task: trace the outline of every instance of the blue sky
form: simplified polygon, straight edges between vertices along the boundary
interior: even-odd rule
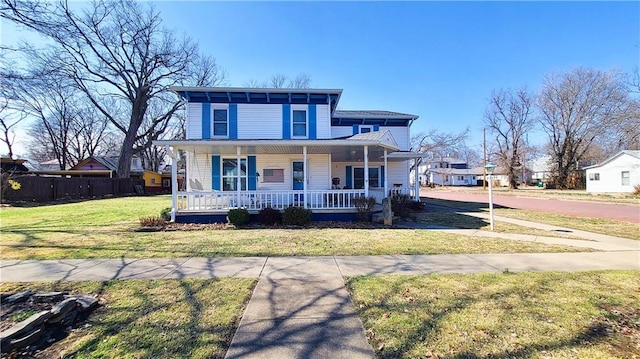
[[[161,12],[165,25],[198,41],[202,52],[212,55],[228,73],[228,86],[242,86],[252,79],[264,80],[276,72],[293,76],[303,72],[311,75],[312,87],[345,89],[339,105],[343,109],[381,109],[415,114],[421,117],[413,126],[413,133],[434,129],[449,132],[458,132],[468,127],[472,130],[470,144],[480,146],[482,137],[482,118],[485,105],[493,89],[526,86],[533,91],[538,89],[544,75],[552,71],[564,71],[581,65],[605,70],[614,68],[630,72],[640,65],[640,2],[270,2],[162,1],[154,4]],[[3,31],[3,43],[8,32]]]

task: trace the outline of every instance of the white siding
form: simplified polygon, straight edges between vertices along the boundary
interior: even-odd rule
[[[379,131],[389,130],[391,134],[395,140],[398,144],[399,148],[404,151],[409,150],[410,146],[410,134],[409,127],[395,126],[380,126]],[[331,126],[331,137],[334,138],[349,136],[353,135],[353,126]]]
[[[284,183],[263,183],[259,178],[257,190],[290,190],[293,188],[292,179],[292,162],[304,160],[302,154],[297,155],[291,154],[289,155],[257,155],[256,160],[258,173],[263,173],[265,168],[270,169],[283,169],[284,175]],[[307,189],[312,190],[319,190],[330,189],[330,178],[328,173],[329,163],[329,155],[314,155],[307,155],[308,162],[307,175],[308,185]]]
[[[202,103],[188,103],[187,106],[186,136],[187,139],[202,139]]]
[[[586,184],[587,192],[633,192],[635,185],[640,184],[640,159],[624,153],[616,158],[600,166],[586,170]],[[622,171],[629,171],[629,185],[622,187]],[[599,174],[599,180],[589,178],[595,174]]]
[[[409,166],[407,161],[403,162],[388,162],[387,173],[388,176],[387,181],[389,190],[396,183],[401,184],[406,187],[409,184],[408,177]],[[336,177],[340,178],[340,187],[342,188],[346,186],[352,187],[352,183],[346,183],[346,166],[359,167],[365,167],[362,162],[351,163],[339,162],[333,162],[331,170],[331,178]],[[371,168],[375,167],[379,168],[384,165],[383,162],[370,162],[369,167]],[[384,188],[384,183],[380,183],[380,188]]]
[[[401,150],[405,151],[409,150],[410,146],[410,134],[409,127],[405,127],[395,126],[394,127],[380,126],[380,130],[389,130],[397,143],[400,149]]]
[[[192,152],[187,152],[187,190],[195,190],[192,186],[194,182],[199,181],[202,185],[202,190],[209,191],[212,189],[212,179],[211,154],[196,153]]]
[[[282,104],[238,104],[238,139],[282,139]]]
[[[332,138],[332,131],[330,113],[329,109],[329,105],[317,105],[316,108],[317,130],[317,139],[325,139]]]

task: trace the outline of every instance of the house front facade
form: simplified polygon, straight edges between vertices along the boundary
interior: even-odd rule
[[[186,138],[181,140],[160,140],[153,143],[159,146],[166,146],[174,160],[180,151],[186,155],[185,191],[173,191],[173,212],[176,221],[221,221],[231,208],[244,208],[256,212],[265,207],[282,209],[292,205],[312,209],[315,219],[332,219],[347,218],[355,213],[354,198],[361,196],[374,197],[379,202],[391,193],[409,193],[409,162],[415,154],[409,153],[410,126],[419,116],[387,111],[354,111],[336,110],[343,90],[333,89],[287,89],[205,88],[175,87],[174,91],[184,99],[186,108]]]
[[[585,168],[586,186],[587,192],[598,193],[618,193],[633,192],[635,186],[640,184],[640,151],[624,150],[611,157],[599,164]]]

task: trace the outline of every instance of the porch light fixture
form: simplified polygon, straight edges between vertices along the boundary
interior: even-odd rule
[[[484,167],[484,168],[486,172],[489,176],[489,198],[490,220],[490,228],[492,232],[494,229],[494,221],[493,208],[492,187],[492,176],[497,166],[496,165],[491,163],[487,163]]]

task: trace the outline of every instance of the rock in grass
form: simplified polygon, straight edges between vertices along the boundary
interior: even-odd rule
[[[30,290],[26,290],[12,295],[6,298],[5,301],[7,303],[17,303],[25,301],[31,297],[32,293]]]
[[[61,300],[63,298],[64,292],[48,292],[46,293],[37,293],[32,295],[31,298],[32,299],[34,303],[40,303],[53,302]]]
[[[34,314],[28,318],[16,324],[10,328],[0,332],[0,339],[3,343],[7,340],[11,340],[16,339],[27,333],[36,327],[41,325],[48,319],[54,315],[48,310]]]
[[[75,298],[68,298],[63,301],[55,305],[51,310],[51,312],[53,315],[49,320],[48,318],[47,323],[53,323],[51,324],[57,323],[61,321],[65,318],[68,313],[76,307],[77,303]]]
[[[84,295],[80,295],[76,296],[73,296],[69,298],[74,298],[79,307],[79,312],[84,312],[93,308],[98,304],[98,298],[90,296]]]

